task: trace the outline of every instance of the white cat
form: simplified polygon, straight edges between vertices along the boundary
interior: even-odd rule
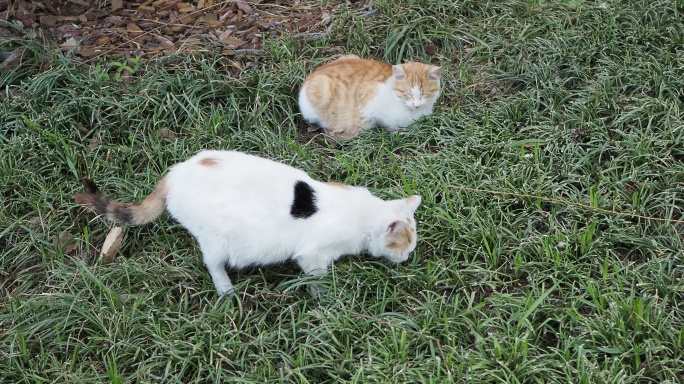
[[[311,275],[326,275],[330,264],[344,255],[357,254],[366,251],[376,257],[384,257],[393,262],[404,262],[415,248],[417,237],[414,213],[422,201],[417,195],[404,199],[385,201],[374,196],[364,188],[313,180],[305,172],[277,162],[234,151],[203,151],[186,161],[172,167],[166,176],[160,180],[153,192],[138,203],[123,203],[111,200],[100,192],[93,181],[84,178],[85,192],[74,195],[76,202],[116,223],[141,224],[151,222],[166,210],[197,239],[206,265],[219,295],[234,291],[225,266],[234,268],[272,264],[295,260],[304,272]],[[316,297],[318,288],[312,287],[312,292]]]

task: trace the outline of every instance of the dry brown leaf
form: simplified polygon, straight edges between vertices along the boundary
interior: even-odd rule
[[[156,10],[156,8],[152,6],[150,6],[142,5],[138,7],[138,11],[143,12],[154,13]]]
[[[175,140],[177,136],[176,133],[171,130],[167,128],[162,128],[161,131],[161,135],[164,139],[171,140]]]
[[[174,43],[170,40],[162,36],[157,35],[157,36],[154,37],[163,45],[169,47],[174,48],[176,47]]]
[[[142,29],[135,24],[133,23],[128,23],[126,27],[127,30],[132,33],[137,34],[144,32],[142,30]]]
[[[236,3],[237,7],[242,10],[245,14],[251,14],[254,12],[250,5],[245,1],[243,0],[237,0]]]
[[[40,16],[39,21],[40,25],[44,27],[55,27],[57,24],[57,20],[55,16],[49,15],[44,15]]]
[[[111,7],[112,11],[116,11],[123,8],[123,0],[112,0],[111,3]]]
[[[84,49],[77,51],[76,50],[76,54],[82,57],[86,58],[90,58],[95,57],[104,53],[106,51],[105,50],[98,48],[86,48],[88,49]]]
[[[70,38],[60,45],[60,47],[65,48],[71,48],[76,46],[77,44],[77,42],[75,38],[72,37]]]
[[[88,7],[90,7],[90,3],[88,1],[82,0],[68,0],[69,2],[80,5]]]
[[[118,226],[114,226],[110,231],[106,237],[103,244],[101,254],[106,262],[113,262],[116,252],[121,248],[123,237],[123,232],[122,228]]]
[[[226,12],[219,17],[219,21],[221,22],[225,22],[230,15],[232,14],[232,10],[230,10]]]
[[[230,36],[231,32],[229,31],[225,31],[227,32],[223,32],[219,37],[219,40],[223,43],[228,45],[239,46],[240,46],[246,43],[245,41]]]
[[[182,1],[178,0],[167,0],[165,5],[163,5],[157,10],[159,11],[163,11],[168,10],[172,8]]]

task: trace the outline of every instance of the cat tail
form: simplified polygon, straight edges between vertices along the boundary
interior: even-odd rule
[[[136,225],[148,223],[160,216],[165,210],[168,191],[166,178],[161,179],[152,193],[139,202],[131,203],[124,203],[112,200],[101,193],[95,182],[85,177],[83,181],[85,192],[79,193],[74,196],[76,203],[100,215],[104,216],[109,220],[117,224],[129,224]]]

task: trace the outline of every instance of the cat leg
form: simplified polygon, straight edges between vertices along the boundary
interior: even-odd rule
[[[225,262],[215,263],[209,263],[205,261],[205,265],[207,268],[217,291],[218,296],[220,296],[234,292],[234,288],[225,268]]]
[[[328,273],[328,267],[333,262],[331,258],[319,255],[301,255],[294,258],[304,273],[311,276],[326,276]],[[311,284],[310,289],[311,293],[314,298],[319,299],[324,295],[327,290],[317,284]]]
[[[227,257],[225,255],[220,244],[209,241],[201,241],[198,239],[203,256],[204,263],[211,277],[219,296],[233,292],[234,290],[232,283],[227,273],[226,268]]]
[[[368,119],[362,117],[354,119],[352,118],[339,119],[335,124],[331,124],[329,128],[325,128],[325,133],[336,139],[350,139],[356,136],[365,130],[369,129],[371,126]]]

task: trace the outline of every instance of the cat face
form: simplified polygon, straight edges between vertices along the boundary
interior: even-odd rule
[[[441,68],[434,66],[415,62],[392,66],[394,80],[393,89],[397,96],[403,100],[409,109],[417,109],[427,104],[433,104],[439,95],[440,87]]]
[[[385,216],[379,219],[379,223],[381,234],[375,248],[371,250],[372,255],[378,257],[384,257],[390,261],[400,263],[408,259],[410,253],[415,249],[417,240],[416,222],[413,216],[415,211],[421,203],[421,196],[414,195],[408,198],[398,200],[388,201],[387,204],[392,205],[391,214]]]

